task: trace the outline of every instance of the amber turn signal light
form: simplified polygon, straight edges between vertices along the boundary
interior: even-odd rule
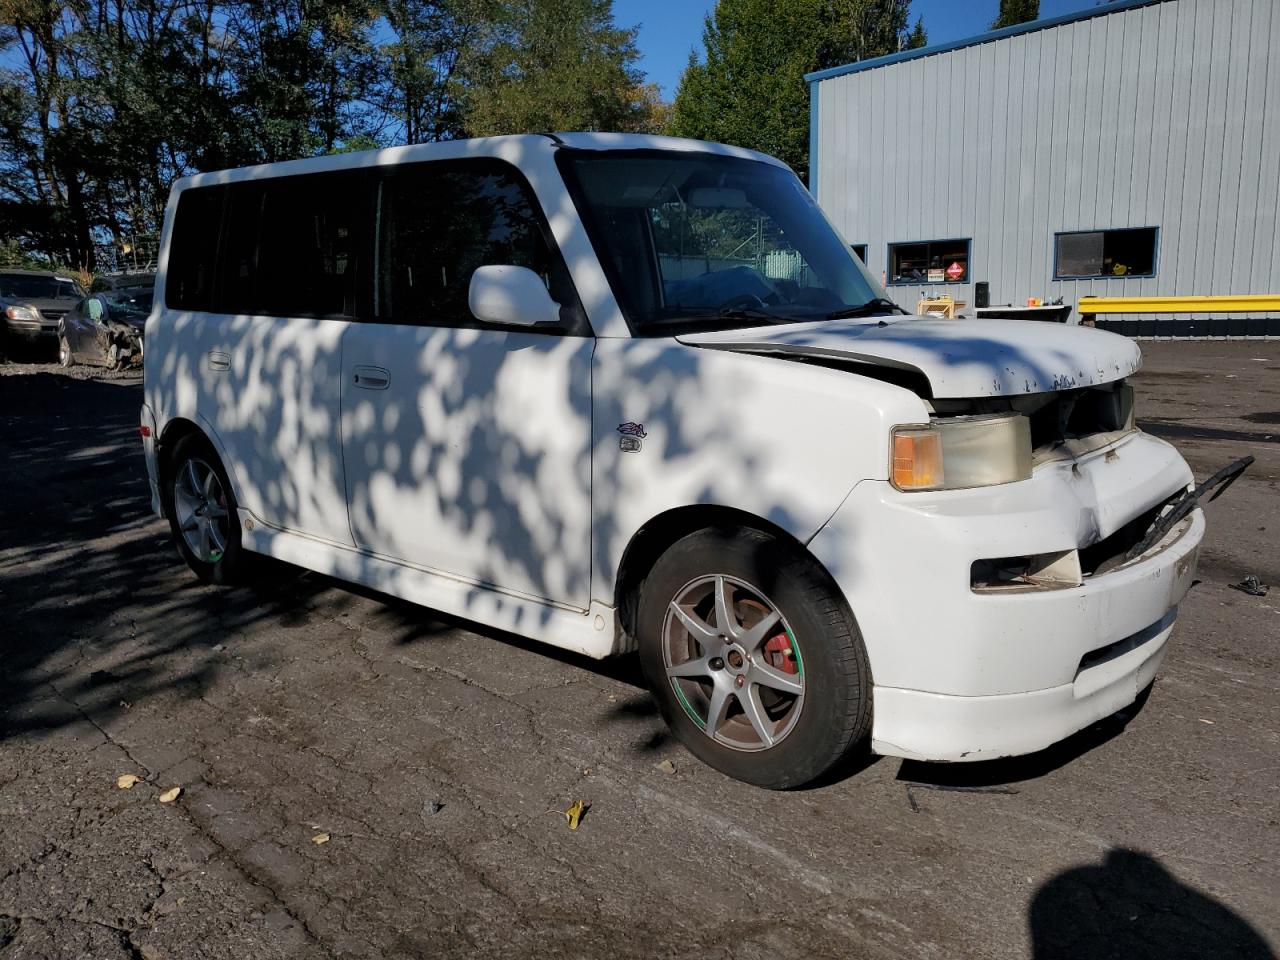
[[[899,489],[908,490],[938,488],[944,485],[941,439],[937,432],[928,430],[913,432],[899,432],[894,435],[893,448],[893,473],[894,483]]]

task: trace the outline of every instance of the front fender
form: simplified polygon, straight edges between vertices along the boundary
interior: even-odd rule
[[[610,603],[625,548],[642,525],[669,510],[696,505],[727,507],[766,520],[803,543],[813,538],[859,480],[887,478],[891,426],[928,419],[924,401],[907,389],[839,370],[781,358],[694,347],[669,339],[600,339],[594,356],[592,430],[593,598]]]

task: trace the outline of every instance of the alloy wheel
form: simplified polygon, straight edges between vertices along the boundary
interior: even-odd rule
[[[189,550],[203,563],[216,564],[225,552],[229,534],[229,514],[225,492],[217,474],[211,466],[203,460],[194,457],[186,460],[177,470],[174,481],[174,510],[178,527]]]
[[[794,634],[777,607],[758,588],[731,576],[716,574],[695,579],[682,588],[668,606],[663,629],[663,654],[667,676],[679,702],[696,725],[714,741],[735,750],[756,751],[775,747],[793,731],[803,705],[805,689],[803,662]]]

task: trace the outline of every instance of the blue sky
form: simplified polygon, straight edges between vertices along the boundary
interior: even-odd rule
[[[614,0],[615,19],[622,26],[641,25],[638,44],[642,57],[641,65],[651,81],[659,83],[667,100],[673,97],[691,48],[701,49],[702,18],[714,7],[714,0]],[[960,39],[985,31],[998,12],[998,0],[912,0],[912,24],[917,15],[923,16],[931,43]],[[1041,17],[1052,17],[1094,6],[1096,0],[1041,0]]]

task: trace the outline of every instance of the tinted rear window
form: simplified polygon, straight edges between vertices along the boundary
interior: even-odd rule
[[[170,307],[223,313],[286,316],[348,316],[354,311],[355,241],[356,212],[361,209],[361,182],[358,175],[338,173],[272,179],[188,191],[180,198],[171,246],[166,301]]]
[[[209,310],[212,302],[215,263],[221,224],[221,216],[225,187],[208,187],[187,190],[180,195],[171,237],[166,284],[165,302],[170,308],[184,310]]]

